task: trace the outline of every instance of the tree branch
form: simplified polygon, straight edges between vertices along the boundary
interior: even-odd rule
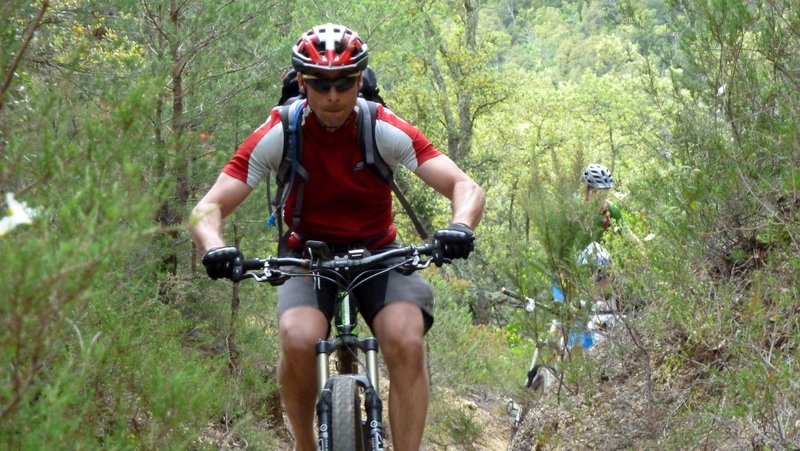
[[[0,113],[5,105],[5,97],[10,87],[15,73],[20,64],[25,53],[33,38],[35,32],[39,27],[45,12],[49,7],[49,0],[42,0],[39,10],[34,18],[28,25],[23,35],[22,42],[17,54],[7,72],[6,77],[0,89]]]

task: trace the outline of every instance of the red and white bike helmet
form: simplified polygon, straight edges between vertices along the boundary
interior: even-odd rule
[[[328,23],[323,25],[316,26],[301,35],[292,50],[292,66],[300,73],[327,71],[359,72],[365,69],[368,63],[368,47],[355,32],[342,25]]]

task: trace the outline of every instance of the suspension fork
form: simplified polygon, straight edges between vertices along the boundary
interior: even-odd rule
[[[375,336],[359,340],[355,333],[357,310],[347,294],[340,298],[339,307],[335,313],[335,337],[331,340],[320,340],[316,346],[318,385],[319,389],[317,407],[319,438],[320,449],[329,449],[330,431],[332,415],[331,406],[331,383],[330,354],[336,352],[340,361],[351,362],[342,369],[342,377],[353,377],[364,390],[364,406],[367,418],[365,433],[374,451],[383,451],[382,402],[380,398],[378,362],[379,345]],[[358,374],[357,359],[351,354],[356,349],[364,353],[366,361],[366,376]]]
[[[334,337],[331,341],[321,340],[316,344],[316,361],[318,381],[318,399],[322,394],[322,390],[330,376],[330,354],[336,352],[339,359],[341,374],[356,373],[355,360],[349,351],[360,347],[358,339],[354,334],[357,313],[355,304],[351,304],[349,293],[340,293],[337,298],[333,326]]]
[[[363,341],[352,335],[338,336],[330,341],[320,340],[316,346],[317,363],[318,385],[319,389],[317,397],[321,396],[325,386],[330,376],[330,363],[329,358],[330,354],[344,348],[355,349],[359,349],[364,352],[366,359],[366,373],[369,384],[378,394],[380,385],[378,366],[378,355],[379,347],[377,339],[373,337],[367,337]]]
[[[321,392],[316,408],[317,412],[317,417],[319,422],[318,427],[318,441],[319,449],[325,451],[330,450],[330,432],[332,421],[332,413],[331,409],[332,403],[332,391],[326,386]]]
[[[365,430],[365,434],[374,451],[383,451],[383,431],[382,420],[383,404],[379,394],[379,382],[377,356],[378,350],[378,341],[373,337],[369,337],[364,340],[359,340],[352,335],[337,337],[332,341],[319,341],[316,347],[317,355],[317,365],[320,389],[318,394],[317,411],[320,449],[325,450],[329,449],[330,431],[333,412],[331,410],[331,385],[333,380],[330,376],[329,354],[346,346],[359,348],[365,353],[367,362],[367,375],[359,374],[344,374],[335,377],[350,377],[355,379],[360,386],[364,388],[364,408],[367,418]]]
[[[372,451],[384,451],[383,442],[382,413],[382,404],[377,387],[373,386],[369,381],[364,381],[365,385],[365,396],[364,403],[367,416],[366,431],[368,442],[372,444]]]

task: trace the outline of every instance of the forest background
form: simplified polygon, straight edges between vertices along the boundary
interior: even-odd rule
[[[624,209],[626,227],[640,239],[614,235],[607,243],[614,258],[614,290],[625,313],[625,346],[608,347],[601,361],[589,353],[570,355],[567,378],[570,388],[550,405],[569,417],[526,432],[529,446],[575,449],[615,447],[673,449],[797,449],[800,445],[798,273],[800,269],[800,7],[794,0],[513,0],[316,2],[167,0],[4,0],[0,6],[0,184],[7,213],[0,239],[0,449],[185,449],[231,447],[277,448],[286,440],[273,374],[277,355],[274,290],[254,283],[232,284],[207,278],[186,231],[189,211],[243,138],[264,120],[277,99],[294,38],[313,25],[329,21],[347,24],[367,40],[383,97],[482,185],[488,196],[486,216],[478,231],[478,248],[470,259],[426,274],[437,289],[437,322],[429,335],[433,401],[424,443],[432,449],[469,447],[482,432],[475,412],[452,400],[467,397],[498,400],[498,417],[505,414],[504,398],[519,399],[533,344],[544,328],[498,292],[503,286],[546,301],[552,273],[568,274],[574,300],[591,298],[592,285],[574,261],[577,238],[585,227],[574,199],[585,164],[599,162],[612,169],[617,185],[613,196]],[[259,189],[226,223],[225,234],[250,257],[272,254],[275,231],[265,228],[266,193]],[[429,230],[447,224],[449,206],[405,174],[399,176]],[[613,445],[585,432],[589,418],[599,418]],[[403,239],[412,243],[416,238],[404,215],[397,214]],[[12,226],[27,213],[32,223]],[[623,364],[610,378],[612,362]]]

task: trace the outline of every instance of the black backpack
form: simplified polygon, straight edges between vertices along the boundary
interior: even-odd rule
[[[283,154],[276,176],[277,193],[272,199],[268,192],[268,199],[271,205],[271,215],[268,221],[272,226],[277,222],[281,247],[285,238],[283,230],[281,209],[288,197],[296,177],[301,178],[297,188],[296,199],[289,231],[295,229],[299,223],[302,211],[304,185],[309,175],[299,162],[302,160],[303,143],[301,122],[302,110],[302,102],[297,102],[303,98],[296,80],[296,71],[290,67],[282,76],[283,83],[281,97],[276,106],[280,107],[284,138]],[[373,70],[369,67],[363,71],[362,84],[358,100],[359,114],[358,121],[359,145],[364,162],[374,173],[387,182],[412,221],[417,232],[423,240],[428,238],[428,233],[413,211],[409,202],[395,181],[393,172],[380,155],[375,143],[375,129],[378,103],[386,106],[377,86],[377,78]]]

